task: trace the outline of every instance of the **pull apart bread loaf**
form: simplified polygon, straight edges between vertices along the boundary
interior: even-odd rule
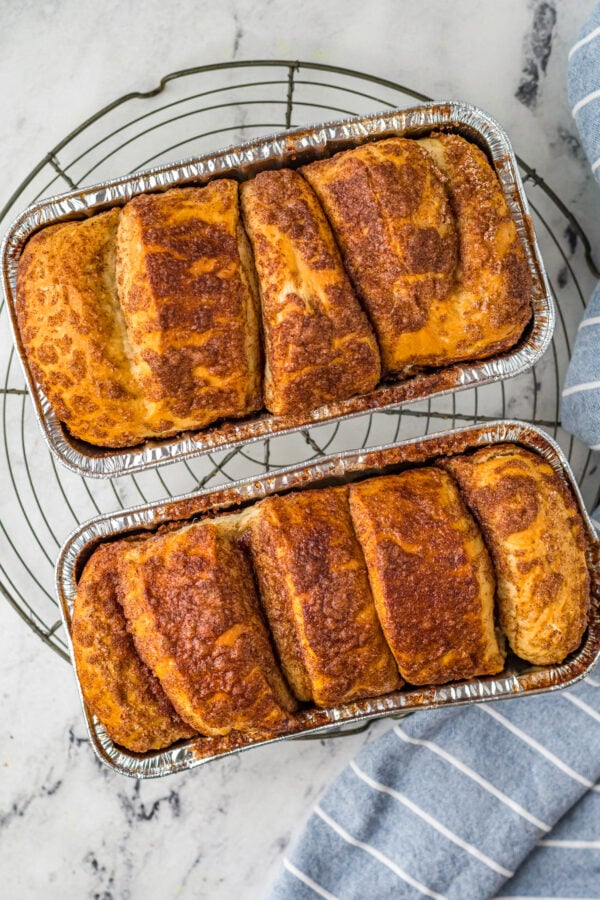
[[[391,138],[364,145],[294,171],[286,169],[261,173],[241,186],[243,213],[257,263],[240,220],[237,182],[218,178],[201,188],[178,188],[134,198],[123,207],[77,222],[48,227],[32,237],[19,260],[16,315],[31,370],[57,414],[76,438],[104,447],[132,446],[144,440],[203,428],[220,419],[242,417],[262,408],[262,345],[265,349],[265,406],[275,415],[295,415],[372,390],[382,375],[404,378],[419,370],[495,355],[517,344],[531,316],[531,280],[526,258],[495,172],[480,149],[456,134],[435,134],[422,139]],[[263,336],[259,326],[261,301]]]
[[[240,732],[257,738],[299,730],[296,700],[325,708],[397,691],[403,684],[432,685],[501,672],[504,665],[504,637],[495,623],[495,596],[500,625],[516,655],[535,664],[559,663],[581,643],[591,600],[584,526],[571,492],[543,457],[511,444],[500,445],[344,486],[308,489],[265,498],[246,509],[151,536],[101,545],[87,562],[74,600],[72,636],[75,660],[85,700],[116,742],[137,751],[162,747],[193,732],[209,736]]]
[[[241,186],[241,201],[245,225],[252,244],[260,288],[266,363],[264,392],[266,408],[277,415],[313,409],[332,401],[367,392],[374,388],[380,377],[379,351],[370,325],[356,297],[344,268],[327,220],[311,188],[297,172],[285,170],[263,172]]]
[[[350,502],[353,522],[363,550],[379,618],[403,678],[415,685],[442,683],[501,671],[504,663],[503,641],[496,632],[494,622],[495,579],[491,562],[477,525],[463,503],[453,479],[446,473],[432,467],[408,471],[401,474],[374,478],[350,487]]]
[[[498,586],[497,590],[500,622],[514,653],[535,664],[559,663],[580,644],[586,626],[589,607],[590,580],[586,563],[583,524],[573,497],[555,471],[542,457],[515,445],[501,445],[478,451],[471,456],[453,457],[442,464],[457,480],[464,498],[478,520],[495,564]]]
[[[135,198],[124,206],[88,219],[44,229],[28,241],[19,263],[17,298],[18,324],[33,372],[58,415],[74,436],[96,445],[117,447],[134,445],[149,437],[163,437],[206,426],[220,417],[240,417],[261,407],[261,358],[255,276],[248,242],[240,221],[237,182],[222,178],[203,188],[183,188]]]
[[[332,706],[366,696],[377,696],[398,689],[402,683],[378,621],[362,553],[354,533],[348,503],[348,488],[343,486],[267,498],[256,506],[250,520],[250,545],[261,596],[285,675],[296,697],[320,706]]]
[[[530,318],[531,281],[524,253],[496,175],[481,150],[458,135],[438,134],[419,140],[393,138],[363,145],[300,169],[320,199],[340,245],[344,261],[377,334],[384,368],[390,374],[408,374],[415,369],[486,357],[515,345]]]

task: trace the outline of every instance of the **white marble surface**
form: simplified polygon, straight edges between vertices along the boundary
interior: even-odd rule
[[[358,69],[410,85],[432,96],[468,100],[488,109],[507,127],[516,150],[552,183],[598,244],[600,225],[595,210],[600,199],[574,138],[574,128],[566,103],[565,74],[567,50],[593,0],[502,0],[374,0],[370,2],[306,0],[300,5],[262,0],[179,0],[173,3],[64,0],[12,3],[1,2],[0,73],[2,119],[0,163],[1,204],[48,149],[95,110],[125,92],[155,86],[159,74],[209,62],[256,58],[297,58]],[[284,850],[321,790],[363,744],[388,727],[382,722],[368,734],[337,741],[277,744],[164,780],[140,783],[117,776],[97,764],[88,745],[70,667],[40,643],[0,597],[0,848],[1,896],[8,898],[227,898],[260,898]],[[533,18],[542,6],[555,21],[549,57],[534,54],[531,34]],[[5,525],[18,518],[17,503],[10,490],[6,459],[0,458],[0,516]],[[38,437],[32,437],[28,457],[33,474],[48,464]],[[51,589],[51,560],[40,561],[39,580]],[[7,426],[9,433],[21,427],[16,413]],[[63,518],[60,533],[63,538],[73,523]],[[47,504],[62,503],[48,489]]]

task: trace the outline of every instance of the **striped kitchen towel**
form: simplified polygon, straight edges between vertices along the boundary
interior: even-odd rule
[[[572,358],[568,367],[562,394],[561,413],[561,421],[564,428],[577,437],[594,450],[600,450],[600,283],[594,291],[586,309],[578,330],[574,346]],[[600,531],[600,518],[596,513],[595,522],[596,528]]]
[[[313,900],[317,897],[346,900],[379,900],[383,898],[479,900],[486,898],[600,898],[600,727],[600,677],[596,676],[560,693],[474,705],[467,708],[430,711],[403,719],[381,738],[366,747],[329,788],[315,808],[298,842],[284,860],[284,865],[269,894],[270,900]]]
[[[383,737],[367,746],[334,782],[319,801],[270,890],[269,900],[312,900],[316,897],[361,900],[444,898],[451,900],[485,900],[489,898],[599,900],[600,888],[600,665],[590,677],[564,692],[412,715],[392,727]],[[600,450],[600,286],[593,296],[578,335],[563,394],[562,417],[563,425],[591,446]],[[573,110],[593,171],[600,180],[600,3],[570,53],[569,87]]]
[[[600,450],[600,283],[593,294],[579,328],[562,395],[561,419],[564,427],[593,449]],[[582,144],[596,178],[600,181],[600,4],[597,4],[592,15],[569,53],[568,87],[571,109],[580,134]],[[600,522],[597,511],[594,517]]]

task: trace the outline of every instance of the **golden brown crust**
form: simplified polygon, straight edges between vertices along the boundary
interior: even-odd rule
[[[202,188],[177,188],[161,194],[138,195],[123,208],[117,235],[117,283],[126,326],[134,375],[147,402],[147,421],[153,432],[166,435],[189,429],[201,428],[221,417],[238,417],[260,408],[260,348],[254,283],[247,270],[248,256],[240,223],[237,182],[221,178]]]
[[[348,488],[341,487],[305,491],[281,497],[273,495],[258,504],[250,524],[250,546],[261,595],[286,677],[297,697],[322,707],[333,706],[363,697],[377,696],[399,689],[402,683],[378,622],[362,553],[353,531],[348,504]]]
[[[115,209],[80,222],[68,223],[44,229],[33,236],[26,246],[19,261],[17,285],[17,314],[20,332],[32,372],[57,414],[74,436],[93,444],[118,447],[136,444],[147,434],[144,425],[144,405],[136,385],[131,378],[130,366],[124,344],[124,326],[116,298],[115,271],[115,241],[120,211]]]
[[[260,288],[266,361],[265,386],[265,406],[275,414],[293,413],[305,409],[314,409],[327,403],[370,391],[376,384],[380,375],[379,353],[371,327],[355,296],[327,221],[313,191],[297,172],[285,170],[262,172],[241,187],[241,202],[246,228],[253,246]]]
[[[232,729],[259,736],[286,731],[290,728],[295,704],[276,664],[256,595],[249,561],[227,532],[215,521],[207,521],[131,544],[126,553],[120,598],[139,654],[159,678],[165,691],[182,718],[205,735],[228,734]]]
[[[505,444],[478,451],[471,456],[457,457],[440,462],[457,480],[467,503],[477,517],[493,559],[497,574],[500,621],[512,649],[517,655],[535,664],[559,663],[580,644],[586,626],[590,600],[589,576],[585,554],[585,537],[582,521],[575,500],[558,475],[542,457],[515,445]]]
[[[117,586],[125,543],[103,544],[91,556],[79,581],[72,616],[72,639],[74,660],[85,701],[89,709],[100,721],[115,742],[134,752],[163,748],[180,739],[193,736],[195,732],[178,716],[156,677],[139,657],[127,628],[123,611],[117,599]]]
[[[456,486],[449,474],[433,468],[423,468],[371,479],[350,487],[350,508],[355,529],[364,553],[376,607],[385,635],[404,678],[413,685],[442,683],[502,671],[505,655],[498,645],[494,628],[494,572],[479,530],[462,502]]]
[[[318,193],[340,243],[346,263],[378,334],[385,369],[400,374],[422,366],[442,366],[461,360],[487,357],[515,345],[531,316],[531,280],[523,250],[498,181],[484,154],[474,145],[459,136],[441,134],[417,141],[395,138],[366,145],[309,165],[301,170]]]

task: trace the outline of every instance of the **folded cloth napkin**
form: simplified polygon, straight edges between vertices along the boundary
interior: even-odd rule
[[[556,693],[418,714],[402,720],[381,738],[366,747],[329,788],[315,808],[269,893],[270,900],[311,900],[315,897],[367,900],[386,898],[447,898],[453,900],[572,898],[600,899],[600,777],[600,669],[572,689]],[[600,450],[600,285],[593,297],[579,332],[563,395],[562,420],[565,427],[593,447]],[[593,171],[600,179],[600,3],[570,53],[569,90],[574,113]]]

